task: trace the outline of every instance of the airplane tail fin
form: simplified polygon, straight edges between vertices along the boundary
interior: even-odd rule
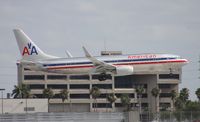
[[[56,58],[55,56],[48,55],[43,52],[28,36],[20,29],[14,29],[13,31],[16,39],[17,41],[18,46],[22,57],[22,60],[31,61],[41,60],[45,59],[49,59]]]

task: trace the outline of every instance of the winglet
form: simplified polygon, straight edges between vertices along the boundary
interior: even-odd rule
[[[85,55],[87,58],[91,58],[92,57],[85,47],[83,45],[82,49],[83,48]]]
[[[83,45],[82,49],[83,48],[85,55],[94,65],[100,64],[103,63],[95,58],[96,57],[91,56],[91,55]]]
[[[101,72],[105,73],[106,71],[106,70],[111,72],[115,71],[116,67],[110,64],[106,63],[103,61],[99,60],[92,56],[90,54],[83,45],[83,48],[85,55],[93,64],[96,68],[95,68],[93,72],[98,73],[103,73]]]

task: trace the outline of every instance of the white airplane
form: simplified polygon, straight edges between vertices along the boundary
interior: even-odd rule
[[[85,57],[73,57],[69,56],[69,58],[61,58],[54,56],[49,55],[43,52],[21,29],[13,29],[14,32],[22,58],[19,62],[32,70],[48,72],[54,73],[69,74],[100,74],[98,78],[101,82],[107,79],[107,74],[112,74],[120,76],[133,74],[142,71],[159,71],[160,69],[164,69],[168,70],[177,69],[181,68],[184,65],[188,63],[189,62],[185,59],[181,59],[178,55],[164,54],[146,54],[132,55],[134,54],[126,55],[104,56],[93,56],[87,51],[85,47],[83,47],[84,53],[85,53]]]

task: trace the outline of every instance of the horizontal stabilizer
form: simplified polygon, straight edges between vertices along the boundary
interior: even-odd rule
[[[73,58],[73,57],[69,51],[66,51],[66,56],[67,54],[68,58]]]

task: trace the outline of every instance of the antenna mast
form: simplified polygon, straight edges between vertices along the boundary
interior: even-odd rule
[[[106,49],[106,41],[104,37],[104,51],[108,51]]]

